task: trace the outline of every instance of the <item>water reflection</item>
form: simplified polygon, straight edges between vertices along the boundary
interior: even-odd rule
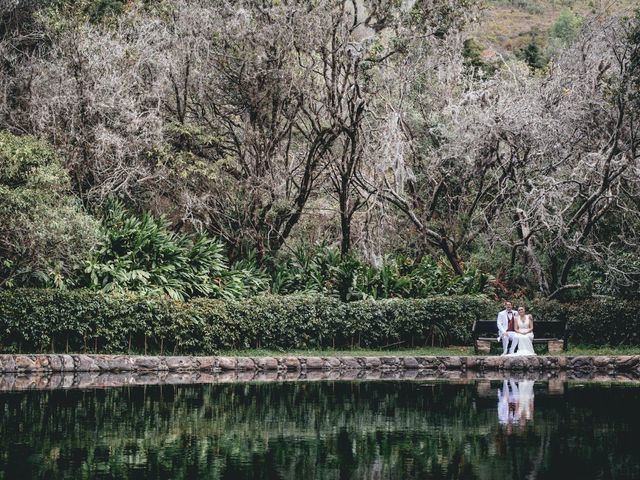
[[[640,375],[633,372],[617,373],[613,375],[600,372],[562,371],[547,372],[539,371],[517,372],[458,370],[446,371],[430,370],[380,371],[347,370],[343,371],[323,371],[289,372],[274,371],[258,372],[224,372],[220,373],[202,372],[102,372],[7,374],[0,374],[0,392],[8,391],[76,389],[107,388],[149,385],[175,385],[218,384],[252,382],[305,382],[338,380],[343,381],[392,381],[403,380],[477,382],[481,389],[489,388],[489,381],[513,380],[517,382],[529,380],[548,384],[549,393],[562,393],[566,382],[581,381],[609,383],[613,381],[640,385]]]
[[[525,380],[517,381],[513,379],[505,379],[497,392],[498,400],[498,405],[497,409],[498,415],[498,420],[501,425],[507,426],[507,431],[510,432],[513,425],[520,425],[523,430],[526,423],[533,420],[534,404],[534,380]]]
[[[634,446],[640,419],[627,414],[640,404],[639,384],[589,383],[516,375],[509,377],[391,380],[237,382],[188,385],[149,385],[115,388],[95,388],[108,380],[94,380],[94,387],[0,392],[0,478],[17,479],[107,478],[112,479],[252,479],[371,479],[620,478],[640,478],[640,459]]]

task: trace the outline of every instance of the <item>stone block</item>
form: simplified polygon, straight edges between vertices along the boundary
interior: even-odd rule
[[[237,361],[236,357],[218,357],[217,364],[218,368],[219,368],[224,371],[235,370],[237,365]]]
[[[603,356],[594,356],[593,359],[593,364],[596,369],[602,371],[613,370],[615,367],[615,361],[613,357]]]
[[[331,370],[338,369],[340,368],[341,364],[340,360],[336,357],[323,357],[323,361],[325,362],[325,368],[327,368]]]
[[[402,360],[403,367],[408,370],[417,370],[420,366],[420,365],[416,359],[417,358],[411,357],[403,357]]]
[[[13,355],[0,355],[0,367],[2,372],[7,373],[12,373],[16,372],[16,368],[15,359]]]
[[[167,356],[169,357],[164,357],[164,361],[169,371],[179,371],[194,370],[195,363],[192,357],[184,356]]]
[[[500,357],[504,359],[503,366],[504,370],[517,371],[524,371],[529,370],[531,362],[531,358],[523,356],[521,357]]]
[[[253,371],[257,370],[257,368],[253,360],[249,357],[238,357],[237,359],[237,363],[236,368],[241,371]]]
[[[556,370],[560,369],[559,359],[562,357],[556,356],[544,356],[543,358],[542,356],[543,362],[543,366],[544,370]]]
[[[75,363],[74,359],[72,355],[65,354],[63,355],[59,355],[60,359],[62,363],[62,371],[65,372],[71,372],[75,371]]]
[[[591,372],[595,370],[594,362],[593,361],[593,357],[585,356],[579,356],[575,357],[567,357],[567,368],[576,371],[587,372]]]
[[[129,372],[133,370],[133,364],[132,360],[130,356],[122,355],[116,355],[112,356],[109,362],[111,367],[110,369],[113,371],[124,372]]]
[[[357,359],[353,357],[343,357],[340,359],[341,363],[340,367],[343,369],[352,370],[357,370],[361,368],[361,366]]]
[[[389,369],[390,368],[395,369],[401,367],[401,365],[400,360],[396,357],[386,356],[382,356],[384,357],[380,357],[381,364],[381,368],[385,368]]]
[[[437,358],[440,363],[444,369],[449,370],[458,370],[462,368],[462,362],[461,357],[457,356],[442,356]]]
[[[155,356],[136,356],[132,357],[132,361],[134,370],[143,371],[154,371],[167,370],[167,367],[163,363],[159,357]]]
[[[476,343],[477,350],[478,354],[483,355],[488,355],[490,352],[491,346],[491,342],[487,340],[477,340]]]
[[[415,358],[421,369],[436,370],[443,368],[442,363],[439,357],[431,356],[419,356]]]
[[[495,356],[488,356],[484,358],[484,368],[488,370],[497,370],[503,366],[503,358],[505,357]]]
[[[636,355],[631,356],[619,356],[615,357],[615,367],[616,371],[623,372],[640,372],[640,356]]]
[[[257,369],[262,370],[278,370],[278,363],[276,359],[272,357],[253,357],[253,361]]]
[[[360,366],[360,361],[359,363],[357,358],[351,357],[343,357],[339,360],[341,360],[340,367],[346,370],[359,370],[363,367]]]
[[[26,355],[15,355],[15,366],[17,370],[22,372],[37,371],[39,370],[39,363],[36,359],[36,356]]]
[[[36,365],[35,371],[44,372],[51,372],[51,359],[57,355],[32,355]]]
[[[88,355],[92,360],[98,369],[104,371],[108,371],[113,369],[113,357],[109,355]]]
[[[306,364],[306,369],[311,370],[319,370],[323,369],[325,364],[322,358],[320,357],[308,357],[307,356],[305,366]]]
[[[567,368],[568,362],[568,357],[566,356],[561,355],[556,357],[555,356],[557,368],[563,370]]]
[[[216,357],[212,356],[202,356],[195,358],[196,364],[196,368],[201,371],[209,371],[213,370],[216,361]]]
[[[548,343],[548,353],[551,354],[559,354],[563,352],[564,342],[563,340],[550,340]]]
[[[524,357],[528,366],[527,369],[529,371],[536,371],[545,369],[545,361],[544,357],[540,356],[527,356],[529,357]]]
[[[299,359],[296,357],[286,357],[281,360],[280,365],[283,369],[285,369],[289,371],[294,371],[299,370],[301,369],[301,365]]]
[[[60,355],[51,355],[49,359],[49,367],[52,372],[61,372],[62,370],[62,359]]]
[[[91,356],[87,355],[73,355],[72,357],[74,361],[74,370],[80,372],[90,372],[99,371],[99,368]]]
[[[366,369],[371,370],[375,370],[379,369],[381,365],[381,361],[380,358],[376,357],[364,357],[364,365]]]

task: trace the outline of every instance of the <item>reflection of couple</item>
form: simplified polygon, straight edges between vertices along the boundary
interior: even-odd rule
[[[511,301],[505,301],[505,310],[499,312],[497,319],[497,323],[499,334],[498,340],[501,340],[503,345],[503,351],[502,355],[536,355],[534,351],[532,342],[533,338],[533,320],[532,316],[527,314],[524,307],[520,306],[517,312],[513,310]]]
[[[504,425],[521,424],[522,426],[533,418],[534,402],[533,380],[523,380],[518,383],[512,379],[503,381],[502,389],[498,389],[498,419],[500,424]]]

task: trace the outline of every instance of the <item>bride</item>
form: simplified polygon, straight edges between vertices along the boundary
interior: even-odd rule
[[[511,355],[517,356],[532,355],[536,355],[535,350],[534,352],[532,341],[534,337],[533,332],[533,316],[526,314],[525,307],[521,306],[518,309],[518,315],[516,318],[515,330],[519,340],[517,352]]]

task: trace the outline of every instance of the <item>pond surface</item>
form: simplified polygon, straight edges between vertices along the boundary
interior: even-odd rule
[[[0,392],[0,479],[114,478],[143,479],[473,479],[524,478],[553,479],[640,478],[640,449],[636,441],[640,428],[640,384],[513,380],[471,381],[335,381],[136,386],[104,389]]]

